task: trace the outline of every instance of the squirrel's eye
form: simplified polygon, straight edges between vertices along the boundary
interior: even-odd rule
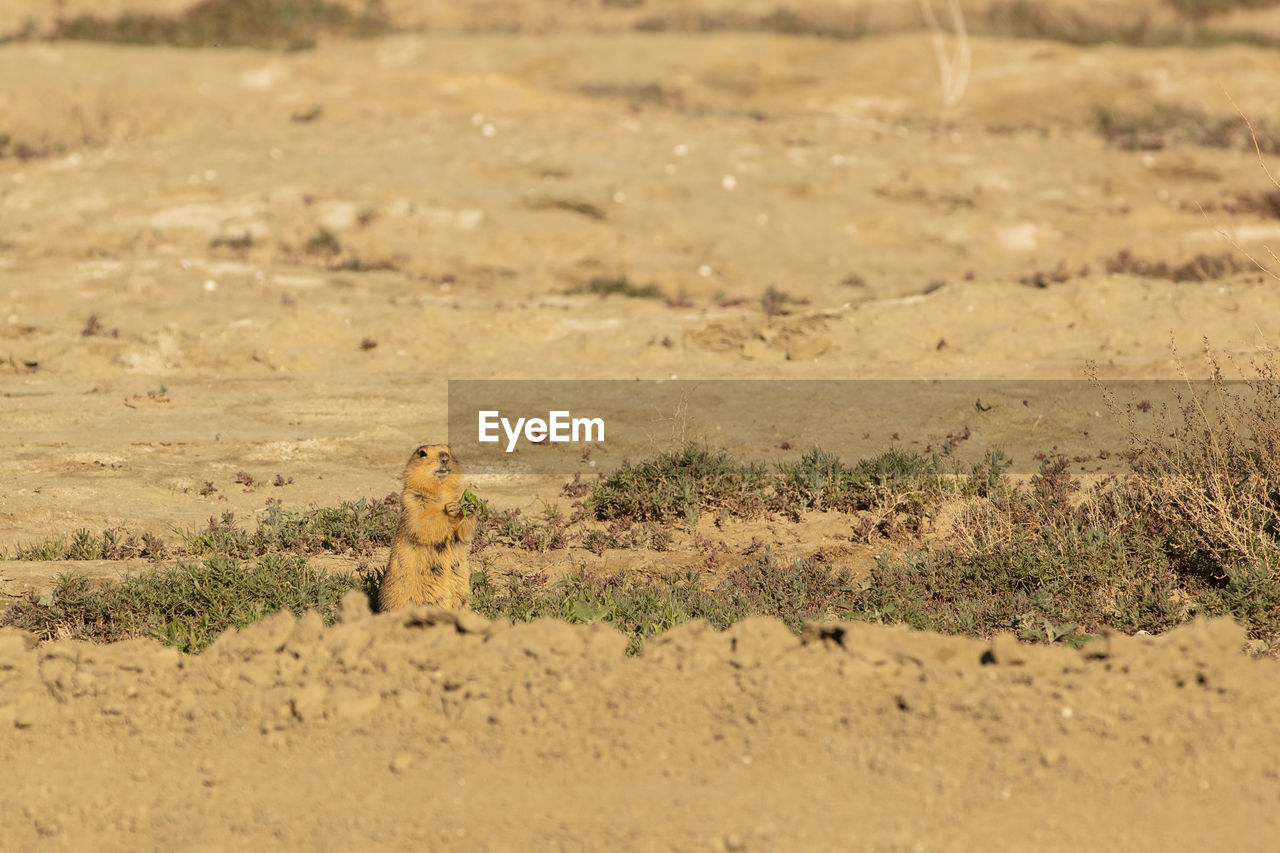
[[[416,456],[420,458],[424,458],[428,455],[424,449],[420,449],[416,451]]]

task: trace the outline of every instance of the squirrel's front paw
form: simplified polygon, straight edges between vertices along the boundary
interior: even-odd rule
[[[460,516],[462,513],[462,505],[458,502],[449,502],[444,505],[445,513],[451,516]]]

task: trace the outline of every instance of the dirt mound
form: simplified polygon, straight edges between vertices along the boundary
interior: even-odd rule
[[[374,617],[353,593],[336,627],[283,613],[224,636],[202,656],[188,658],[148,640],[99,647],[65,640],[37,648],[19,631],[0,631],[0,747],[22,771],[3,785],[5,848],[32,846],[49,836],[68,847],[151,844],[166,830],[199,847],[268,843],[333,847],[435,843],[461,839],[482,849],[507,849],[519,840],[540,839],[567,850],[603,844],[650,849],[971,849],[975,843],[1062,849],[1081,844],[1157,849],[1174,846],[1258,848],[1280,828],[1274,807],[1275,728],[1280,722],[1277,663],[1241,655],[1242,631],[1230,621],[1201,621],[1158,638],[1109,637],[1079,651],[940,637],[865,624],[810,624],[799,640],[774,620],[750,619],[721,634],[696,623],[672,629],[634,658],[624,656],[625,638],[608,627],[539,622],[514,626],[428,608]]]

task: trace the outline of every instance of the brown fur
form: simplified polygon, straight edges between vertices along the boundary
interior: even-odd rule
[[[384,611],[420,604],[434,604],[453,609],[462,608],[469,599],[469,576],[467,558],[475,525],[475,516],[462,514],[460,467],[447,445],[422,445],[414,451],[404,471],[400,524],[392,546],[390,560],[380,587],[380,608]]]

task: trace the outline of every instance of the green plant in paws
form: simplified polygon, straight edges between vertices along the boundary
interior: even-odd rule
[[[464,489],[459,502],[462,513],[465,517],[474,513],[479,514],[487,511],[487,505],[484,501],[477,497],[470,487]]]

